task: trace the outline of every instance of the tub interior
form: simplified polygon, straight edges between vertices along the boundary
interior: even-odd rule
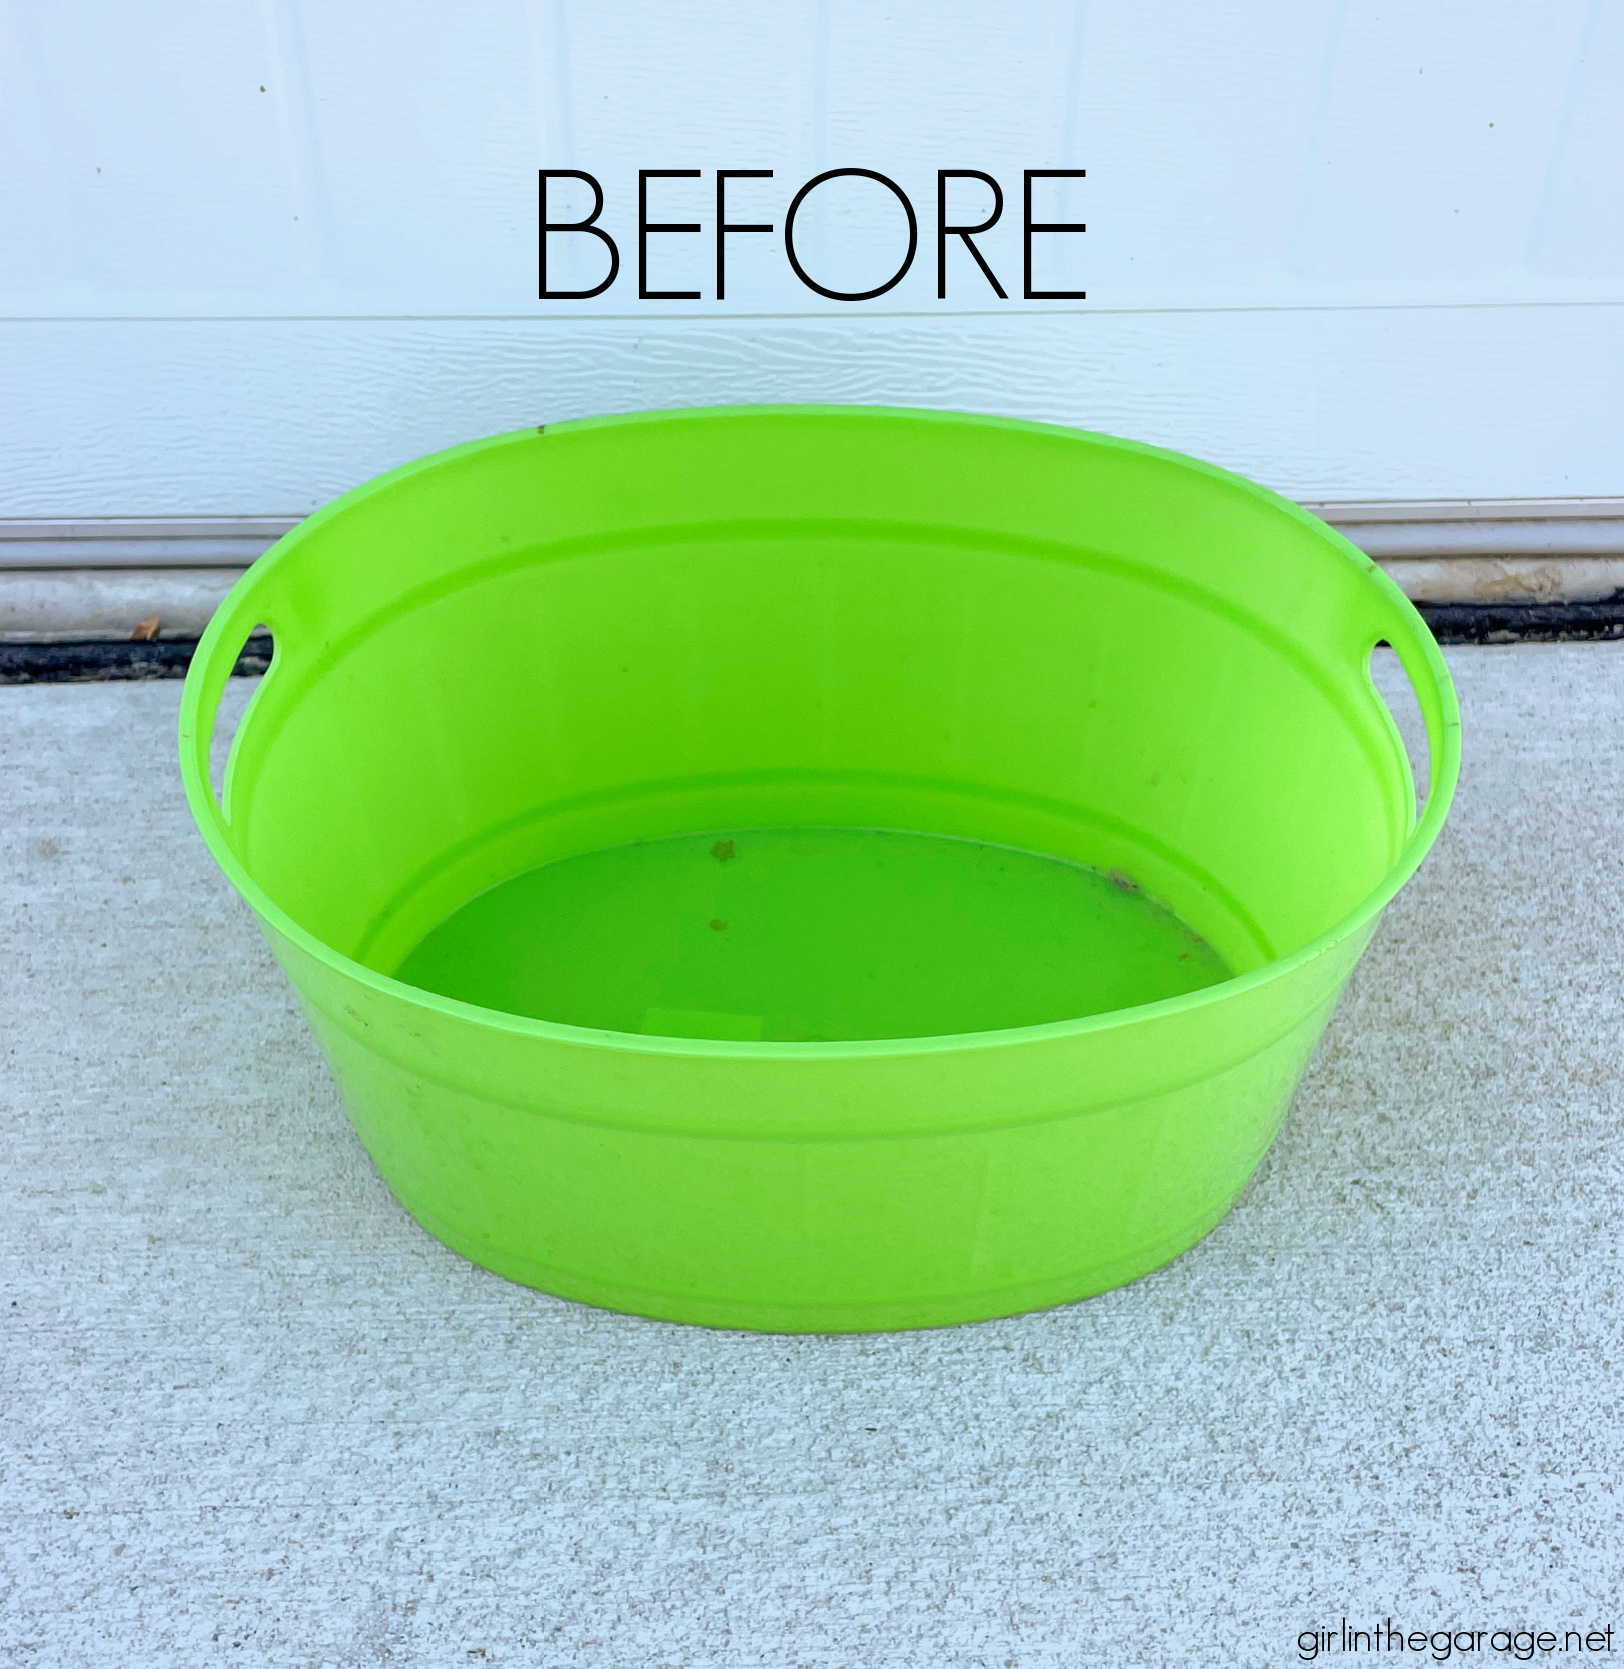
[[[1412,826],[1414,788],[1391,718],[1369,687],[1367,641],[1346,625],[1366,581],[1357,564],[1279,510],[1161,460],[922,424],[746,433],[723,422],[627,440],[590,427],[487,453],[354,505],[278,557],[263,586],[277,659],[237,732],[226,809],[237,854],[275,902],[328,945],[378,970],[480,1005],[608,1030],[751,1039],[833,1039],[994,1030],[1137,1006],[1254,969],[1307,943],[1353,910],[1389,870]],[[878,440],[907,471],[893,481],[870,466]]]

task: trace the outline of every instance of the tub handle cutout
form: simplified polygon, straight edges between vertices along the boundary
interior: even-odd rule
[[[256,690],[225,741],[234,749],[237,734],[274,673],[280,649],[280,638],[275,626],[263,618],[263,602],[255,601],[248,607],[228,611],[224,606],[211,622],[198,646],[181,704],[180,737],[183,753],[196,766],[186,786],[198,815],[206,815],[223,836],[230,838],[230,752],[226,754],[220,774],[214,770],[214,747],[220,707],[231,676],[244,656],[254,654],[256,636],[270,638],[270,658]]]
[[[1413,783],[1415,813],[1405,851],[1389,883],[1394,892],[1412,874],[1436,836],[1447,812],[1460,767],[1460,715],[1453,688],[1437,644],[1423,619],[1401,595],[1392,599],[1382,598],[1374,619],[1367,615],[1362,628],[1356,628],[1352,645],[1372,700],[1379,705],[1408,759]],[[1384,645],[1392,650],[1408,684],[1424,729],[1427,761],[1423,772],[1404,743],[1404,728],[1374,677],[1375,656]]]
[[[1412,828],[1423,813],[1431,791],[1432,778],[1430,741],[1415,686],[1387,640],[1382,638],[1368,651],[1367,674],[1378,701],[1390,719],[1394,736],[1404,755],[1413,785]]]

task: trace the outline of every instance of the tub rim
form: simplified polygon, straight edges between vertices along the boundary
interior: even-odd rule
[[[328,503],[281,538],[247,570],[220,605],[199,642],[183,687],[178,729],[181,772],[189,807],[211,855],[262,924],[338,976],[355,981],[380,997],[516,1036],[608,1051],[681,1057],[810,1060],[909,1056],[1008,1047],[1104,1032],[1227,1002],[1295,973],[1375,921],[1416,871],[1444,826],[1460,773],[1461,727],[1457,697],[1443,656],[1420,614],[1378,564],[1333,528],[1284,496],[1227,469],[1167,448],[1071,426],[964,412],[895,406],[787,403],[685,407],[598,416],[508,431],[429,454],[370,479]],[[1430,764],[1426,804],[1388,873],[1349,913],[1305,945],[1246,973],[1184,995],[1068,1020],[982,1032],[823,1042],[785,1042],[682,1038],[583,1027],[490,1009],[424,990],[367,967],[304,928],[270,898],[237,857],[210,781],[210,752],[220,699],[242,644],[262,616],[254,596],[266,573],[334,518],[407,479],[471,454],[534,441],[535,435],[629,425],[765,417],[880,417],[1025,432],[1148,457],[1194,473],[1292,519],[1364,575],[1372,590],[1357,636],[1370,636],[1363,669],[1373,700],[1387,708],[1370,677],[1370,654],[1384,640],[1394,649],[1415,692],[1427,728]]]

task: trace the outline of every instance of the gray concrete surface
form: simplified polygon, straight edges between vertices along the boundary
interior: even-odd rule
[[[1132,1288],[1046,1314],[937,1334],[783,1340],[713,1333],[602,1314],[508,1285],[444,1251],[397,1209],[360,1148],[280,974],[188,824],[171,753],[178,684],[0,689],[5,943],[0,1479],[0,1658],[12,1664],[847,1665],[1291,1664],[1301,1630],[1394,1620],[1405,1629],[1607,1628],[1624,1655],[1620,1057],[1624,1057],[1624,645],[1456,650],[1469,752],[1454,822],[1357,974],[1274,1151],[1233,1215],[1193,1253]],[[1514,1662],[1483,1636],[1472,1662]]]

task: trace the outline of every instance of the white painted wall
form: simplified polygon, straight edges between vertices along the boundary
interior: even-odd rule
[[[762,4],[233,0],[8,0],[0,10],[0,515],[294,514],[408,457],[482,433],[593,412],[714,401],[832,399],[956,406],[1056,419],[1184,447],[1311,499],[1624,495],[1624,0],[1248,0],[1119,0]],[[700,167],[704,179],[656,186],[659,218],[711,220],[715,168],[773,168],[773,180],[735,185],[736,218],[781,221],[794,189],[827,167],[872,166],[903,183],[921,215],[921,253],[905,281],[872,304],[824,303],[792,279],[777,236],[732,239],[727,301],[713,299],[709,236],[655,240],[659,287],[702,287],[698,303],[636,300],[636,168]],[[1083,237],[1039,240],[1040,283],[1087,289],[1085,303],[999,302],[960,252],[945,304],[934,294],[934,169],[984,168],[1004,184],[1006,217],[982,247],[1018,297],[1021,168],[1087,168],[1088,178],[1039,206],[1089,224]],[[623,274],[595,303],[537,300],[535,174],[539,167],[585,167],[604,181]],[[878,265],[887,236],[878,189],[806,220],[807,265],[834,282],[858,283],[854,248]]]

